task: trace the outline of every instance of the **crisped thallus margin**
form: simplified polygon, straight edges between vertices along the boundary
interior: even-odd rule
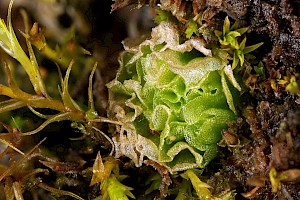
[[[182,44],[179,43],[179,35],[175,26],[170,22],[162,22],[152,30],[151,39],[146,40],[136,47],[130,47],[124,44],[126,50],[119,59],[121,67],[116,78],[108,84],[110,105],[109,110],[111,116],[124,124],[117,127],[115,136],[113,138],[116,150],[116,156],[119,157],[124,155],[132,159],[137,166],[141,166],[145,157],[166,166],[171,172],[184,170],[198,167],[202,168],[206,165],[216,156],[218,149],[217,143],[221,138],[221,131],[227,128],[227,121],[235,119],[237,113],[235,108],[233,94],[242,89],[234,77],[231,67],[224,62],[205,47],[205,42],[199,38],[191,39]]]

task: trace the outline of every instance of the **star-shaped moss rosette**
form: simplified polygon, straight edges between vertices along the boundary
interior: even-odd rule
[[[246,38],[245,36],[239,44],[238,39],[238,38],[246,33],[248,29],[247,27],[239,28],[239,22],[235,22],[231,27],[230,22],[228,16],[227,16],[224,21],[223,28],[222,32],[218,30],[214,30],[215,34],[218,38],[219,42],[221,45],[223,49],[227,49],[228,53],[233,57],[232,67],[233,71],[238,65],[238,63],[241,67],[244,65],[245,59],[245,55],[246,55],[260,47],[263,43],[263,42],[258,43],[250,46],[245,46],[246,44]]]
[[[116,78],[108,84],[110,105],[108,110],[110,117],[117,119],[123,125],[117,126],[113,140],[116,152],[116,157],[126,156],[132,159],[137,166],[142,165],[144,157],[155,161],[167,167],[171,172],[206,166],[217,154],[218,150],[217,144],[221,138],[221,131],[227,128],[227,122],[236,118],[235,104],[238,99],[238,92],[233,85],[238,86],[233,74],[219,57],[213,56],[211,51],[205,47],[205,43],[200,39],[191,39],[179,44],[179,35],[171,22],[161,22],[152,32],[151,39],[145,41],[136,47],[125,46],[126,51],[120,57],[120,68]]]

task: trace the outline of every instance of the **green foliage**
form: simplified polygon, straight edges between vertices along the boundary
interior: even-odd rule
[[[183,179],[182,184],[181,182],[180,187],[175,200],[188,200],[192,198],[191,187],[192,187],[191,185],[191,181],[187,179]]]
[[[111,144],[117,158],[124,155],[128,157],[138,166],[142,165],[144,157],[154,161],[171,172],[184,171],[182,185],[176,199],[185,199],[191,195],[191,185],[200,199],[214,198],[210,191],[210,186],[200,180],[192,168],[204,168],[217,154],[219,149],[217,144],[221,139],[221,131],[228,128],[227,122],[236,118],[237,114],[238,92],[241,88],[235,77],[233,70],[238,64],[245,65],[245,55],[259,47],[262,43],[246,47],[246,37],[239,43],[238,38],[247,31],[247,28],[237,29],[237,23],[231,26],[228,17],[224,23],[223,32],[215,32],[223,49],[219,51],[207,49],[206,44],[199,36],[197,17],[185,24],[185,32],[187,40],[182,43],[177,28],[174,24],[163,22],[177,21],[170,12],[159,10],[155,21],[162,22],[157,28],[153,28],[152,37],[136,47],[126,47],[126,51],[120,57],[120,69],[115,80],[108,84],[110,103],[108,113],[115,121],[98,116],[93,101],[92,81],[97,65],[96,63],[89,78],[88,99],[88,106],[81,106],[70,96],[69,83],[72,68],[75,63],[69,56],[63,56],[59,50],[55,51],[47,45],[43,32],[35,23],[30,32],[27,26],[24,36],[27,44],[29,57],[21,47],[12,28],[11,19],[12,0],[9,7],[7,26],[2,19],[0,25],[0,46],[7,54],[16,59],[25,70],[34,89],[34,94],[21,90],[15,81],[12,71],[15,66],[6,61],[4,66],[8,79],[8,85],[0,85],[0,95],[6,96],[7,100],[0,102],[0,114],[27,106],[34,114],[45,120],[40,126],[32,131],[22,133],[17,129],[8,129],[9,133],[1,135],[0,141],[7,145],[7,151],[22,154],[22,158],[8,167],[3,166],[0,182],[5,179],[5,193],[8,198],[21,199],[25,189],[21,187],[19,181],[23,175],[18,172],[17,165],[23,164],[38,147],[40,143],[28,153],[23,153],[20,149],[21,137],[38,133],[51,123],[66,120],[73,121],[72,126],[87,135],[94,130],[101,134]],[[119,174],[119,164],[115,158],[109,157],[102,159],[99,152],[93,166],[90,186],[99,186],[104,199],[119,200],[135,198],[131,192],[133,188],[126,186],[121,183],[126,176]],[[65,75],[58,69],[59,78],[61,83],[59,87],[60,100],[52,98],[47,92],[31,45],[37,47],[46,56],[61,65],[66,71]],[[29,173],[24,175],[36,181],[33,185],[48,191],[58,196],[70,196],[76,199],[82,199],[78,195],[51,187]],[[116,124],[112,139],[94,126],[99,122],[106,122]],[[156,174],[149,179],[150,187],[145,191],[146,195],[158,189],[162,183],[160,174]],[[41,114],[37,109],[42,110],[48,109],[56,111],[54,115]],[[23,126],[23,119],[16,118],[14,123],[18,129]],[[33,173],[49,173],[48,170],[30,168]],[[295,91],[295,80],[285,89]],[[232,68],[228,63],[228,54],[233,57]],[[256,71],[263,73],[259,65]],[[233,196],[230,192],[224,199]],[[79,48],[81,52],[88,54],[85,50]],[[229,48],[228,53],[221,53],[227,50]]]
[[[300,90],[299,81],[297,81],[295,76],[291,76],[289,80],[289,82],[285,89],[292,94],[296,94],[296,95],[300,96]]]
[[[217,200],[234,200],[235,198],[235,193],[232,191],[224,191],[219,194],[213,194],[211,190],[213,189],[211,186],[204,182],[199,179],[200,175],[199,171],[189,169],[184,172],[181,176],[184,180],[183,182],[183,186],[179,193],[176,199],[177,200],[191,199],[192,197],[189,191],[190,191],[190,184],[186,181],[190,181],[193,188],[197,195],[198,199]],[[180,192],[184,192],[185,193],[180,193]]]
[[[221,45],[227,46],[228,45],[235,49],[239,49],[238,46],[239,46],[238,44],[237,37],[238,37],[245,33],[248,29],[249,28],[245,28],[237,29],[238,25],[238,23],[237,22],[230,26],[230,22],[228,16],[224,19],[223,30],[222,32],[217,30],[215,30],[215,34],[218,38]]]
[[[93,75],[97,67],[97,62],[93,68],[89,79],[88,98],[88,110],[86,111],[80,107],[77,103],[71,96],[69,92],[69,80],[72,68],[75,62],[71,59],[64,77],[58,67],[58,72],[61,84],[59,89],[61,100],[57,100],[53,98],[48,94],[44,85],[44,81],[41,77],[38,65],[31,45],[31,41],[35,46],[39,47],[43,46],[43,49],[48,56],[56,61],[57,59],[57,55],[53,57],[49,56],[49,52],[50,50],[46,43],[43,32],[37,32],[38,27],[35,23],[32,29],[29,31],[26,14],[23,13],[26,26],[26,33],[23,33],[26,40],[29,53],[29,58],[26,54],[18,42],[11,23],[11,10],[13,2],[12,0],[9,5],[8,18],[7,17],[8,24],[7,26],[1,18],[0,22],[0,46],[5,52],[18,61],[25,70],[35,91],[35,94],[31,94],[21,90],[15,81],[15,77],[13,77],[12,70],[15,68],[8,59],[4,61],[4,66],[8,79],[8,86],[0,84],[0,95],[8,97],[10,99],[0,102],[0,113],[2,113],[18,109],[24,107],[28,107],[34,114],[46,120],[36,129],[22,134],[23,136],[37,133],[51,123],[59,121],[67,120],[83,122],[101,122],[105,121],[110,123],[112,121],[99,116],[95,110],[92,91],[92,81]],[[54,115],[45,115],[36,111],[36,109],[51,109],[59,112]],[[88,63],[90,63],[91,59],[87,58]],[[62,64],[66,63],[65,59]]]
[[[176,20],[176,19],[170,12],[162,10],[156,10],[156,16],[154,20],[157,23],[159,23],[163,21],[169,21]]]
[[[218,38],[219,42],[223,47],[222,48],[227,50],[231,55],[233,57],[232,68],[233,69],[235,69],[238,65],[243,66],[244,64],[245,59],[245,55],[255,50],[260,47],[263,43],[262,42],[260,43],[245,47],[246,41],[246,36],[239,44],[238,39],[238,38],[244,34],[249,29],[247,28],[239,28],[238,30],[238,23],[236,22],[231,26],[230,27],[230,22],[228,16],[225,19],[223,26],[223,31],[215,30],[215,34]]]
[[[285,179],[286,177],[283,175],[277,172],[275,168],[273,166],[270,170],[269,174],[269,178],[271,183],[272,188],[272,192],[279,192],[277,191],[281,190],[281,181]]]
[[[100,183],[100,188],[103,194],[103,195],[102,199],[107,200],[107,199],[114,200],[126,200],[129,198],[127,197],[135,198],[133,194],[129,191],[134,189],[126,186],[119,182],[126,178],[126,176],[119,175],[118,163],[117,162],[114,158],[110,157],[106,158],[105,162],[103,163],[100,153],[98,152],[96,159],[93,166],[93,176],[90,185],[91,186],[95,184]]]
[[[30,58],[27,57],[27,56],[21,47],[17,39],[12,26],[11,19],[11,12],[13,1],[11,1],[9,5],[8,17],[7,18],[8,25],[6,27],[6,25],[3,19],[0,20],[0,47],[8,54],[12,57],[19,61],[21,65],[22,65],[29,77],[37,94],[43,94],[41,95],[47,96],[46,90],[40,74],[38,69],[38,65],[31,46],[30,42],[28,40],[27,42]]]
[[[103,200],[126,200],[130,199],[128,197],[135,199],[134,195],[129,191],[134,189],[133,188],[126,186],[120,183],[118,179],[114,176],[110,176],[112,177],[109,177],[105,184],[106,191],[105,191],[103,196]]]
[[[155,190],[158,190],[162,182],[162,178],[159,173],[154,173],[146,180],[145,184],[148,185],[150,184],[149,188],[145,191],[146,196],[148,194],[149,194]]]
[[[120,61],[121,66],[116,79],[108,84],[110,105],[109,110],[117,120],[123,123],[117,136],[113,138],[118,156],[125,155],[132,159],[137,166],[141,165],[144,156],[165,165],[172,171],[177,171],[197,167],[204,167],[215,157],[218,151],[217,143],[221,138],[221,131],[227,128],[227,122],[236,118],[235,114],[236,90],[229,84],[228,79],[236,85],[235,80],[231,71],[224,67],[221,60],[217,57],[208,57],[202,56],[196,51],[189,51],[179,52],[171,49],[178,49],[178,46],[170,46],[170,49],[161,48],[161,44],[156,44],[151,39],[138,46],[137,51],[130,49],[122,54]],[[160,38],[161,32],[157,32],[156,38]]]
[[[211,189],[211,185],[210,187],[207,183],[201,181],[198,177],[193,170],[188,170],[183,174],[181,175],[183,178],[188,179],[190,180],[196,192],[199,199],[212,199],[212,195],[210,190],[208,189]]]
[[[263,78],[264,80],[266,76],[265,71],[265,67],[261,61],[260,61],[257,66],[254,66],[254,69],[256,73],[257,74]]]
[[[191,36],[195,34],[197,35],[198,33],[198,26],[196,22],[192,20],[191,20],[187,23],[187,27],[185,32],[186,36],[188,39],[192,37]]]
[[[189,39],[193,36],[198,36],[200,35],[199,30],[199,25],[201,25],[202,24],[200,19],[201,15],[200,13],[193,18],[184,23],[185,31],[185,35],[187,39]],[[154,20],[157,24],[161,23],[162,22],[173,22],[177,24],[181,24],[180,20],[176,19],[177,18],[173,16],[171,12],[163,10],[158,10],[160,9],[156,10],[156,14],[157,14]]]
[[[89,77],[88,98],[88,106],[81,106],[71,97],[69,87],[69,81],[71,70],[75,63],[72,59],[67,58],[58,63],[63,65],[66,70],[64,77],[58,67],[57,83],[54,85],[59,85],[60,80],[59,92],[61,99],[54,99],[47,93],[33,49],[32,44],[37,47],[42,49],[46,55],[55,62],[59,60],[58,53],[51,49],[46,43],[44,36],[44,32],[35,32],[40,29],[35,24],[29,32],[26,15],[23,13],[26,26],[26,30],[23,34],[26,40],[29,56],[25,53],[15,35],[11,21],[11,12],[13,1],[9,3],[7,26],[2,18],[0,21],[0,47],[5,51],[0,53],[3,60],[3,67],[7,77],[7,84],[0,84],[0,96],[6,96],[0,99],[0,114],[26,107],[41,119],[30,126],[36,129],[28,131],[28,127],[24,125],[29,119],[24,120],[17,117],[10,117],[14,120],[10,123],[16,127],[12,127],[2,124],[8,133],[0,133],[0,142],[7,145],[5,149],[0,155],[0,159],[9,154],[10,166],[0,165],[0,179],[1,187],[5,186],[5,195],[10,199],[23,199],[22,194],[33,187],[40,188],[57,196],[69,196],[80,200],[84,199],[74,193],[54,188],[46,183],[43,179],[36,174],[41,173],[49,174],[49,170],[40,168],[34,169],[37,160],[44,164],[43,159],[47,159],[52,165],[54,173],[58,171],[57,168],[68,169],[77,175],[80,167],[74,170],[74,166],[54,161],[55,160],[43,154],[42,150],[37,151],[39,146],[46,138],[32,148],[30,147],[38,137],[34,139],[26,136],[38,133],[51,123],[66,120],[73,121],[74,127],[79,129],[84,136],[79,139],[82,139],[93,130],[97,131],[112,144],[113,144],[110,138],[95,127],[100,122],[117,123],[104,117],[100,117],[95,110],[93,98],[92,83],[93,75],[97,67],[97,63],[95,64]],[[125,177],[112,174],[107,177],[107,191],[114,192],[120,187],[124,195],[132,196],[133,195],[129,192],[131,188],[124,186],[118,182]],[[19,67],[23,68],[28,76],[33,89],[31,92],[23,91],[19,86],[15,80],[19,78],[14,72]],[[88,58],[84,59],[84,57],[76,58],[82,62],[90,65],[92,59]],[[5,53],[18,61],[18,64],[13,63]],[[84,51],[79,47],[73,46],[75,51]],[[40,112],[55,113],[52,115],[48,115]],[[40,159],[31,159],[38,155]],[[39,122],[43,122],[36,128],[35,128]],[[93,181],[99,181],[96,176]],[[28,146],[32,150],[28,151]],[[24,153],[24,150],[28,152]],[[86,107],[86,109],[81,108]]]
[[[276,91],[280,88],[284,88],[285,90],[291,94],[300,96],[300,84],[299,80],[297,80],[296,76],[291,74],[288,70],[286,76],[281,76],[281,74],[279,74],[277,75],[277,79],[271,79],[271,87]]]
[[[0,103],[0,113],[21,108],[27,106],[40,117],[46,118],[46,120],[40,127],[33,131],[27,133],[23,133],[23,135],[28,135],[33,134],[39,131],[49,124],[56,121],[75,119],[73,120],[84,120],[85,114],[75,102],[69,94],[68,89],[68,82],[71,69],[73,63],[70,64],[64,79],[61,78],[62,86],[61,92],[62,102],[51,98],[47,93],[42,80],[32,47],[28,39],[26,39],[29,52],[29,59],[21,47],[14,33],[11,22],[11,9],[13,1],[11,1],[8,14],[8,25],[7,27],[2,19],[0,22],[0,40],[1,48],[12,57],[19,61],[21,65],[25,70],[28,75],[36,93],[35,95],[27,93],[21,90],[15,82],[10,69],[14,67],[8,65],[9,62],[4,66],[8,77],[8,86],[2,85],[0,83],[0,94],[12,98]],[[52,116],[46,116],[35,112],[33,108],[48,108],[59,111],[61,112]]]

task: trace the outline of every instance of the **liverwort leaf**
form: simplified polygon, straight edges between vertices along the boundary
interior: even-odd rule
[[[229,64],[222,59],[230,58],[227,52],[206,50],[204,41],[191,39],[182,43],[175,25],[163,21],[159,26],[152,30],[151,38],[134,47],[126,46],[126,52],[121,55],[120,61],[121,67],[117,75],[116,79],[107,84],[110,104],[108,111],[112,118],[116,118],[122,124],[114,134],[113,141],[115,145],[116,157],[126,156],[132,160],[136,166],[141,166],[145,157],[167,167],[170,172],[174,172],[194,168],[202,168],[210,162],[216,155],[218,151],[217,143],[221,138],[221,131],[227,128],[227,121],[235,119],[236,115],[232,93],[236,88],[240,89],[239,85],[235,79],[232,70],[225,73],[235,87],[229,88],[223,67]],[[235,41],[240,33],[238,32],[232,32],[229,38]]]

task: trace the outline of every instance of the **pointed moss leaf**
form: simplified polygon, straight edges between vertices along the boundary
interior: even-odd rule
[[[67,108],[77,110],[81,110],[81,108],[79,106],[73,99],[70,95],[69,92],[69,88],[68,86],[69,82],[69,78],[72,67],[74,63],[73,61],[72,61],[69,66],[66,73],[65,77],[63,81],[62,90],[62,99],[64,104]]]
[[[229,88],[227,84],[226,78],[225,77],[225,73],[223,72],[221,72],[221,80],[223,88],[223,91],[226,97],[228,105],[229,105],[230,110],[231,110],[235,113],[237,113],[234,105],[233,98],[233,97]]]
[[[89,119],[93,119],[97,117],[98,115],[96,110],[95,112],[95,108],[93,96],[93,77],[97,68],[98,63],[96,61],[95,63],[90,74],[89,78],[88,95],[88,105],[89,111],[87,113],[87,118]]]
[[[227,36],[226,35],[226,40],[231,47],[235,49],[238,49],[239,47],[237,39],[235,37]]]
[[[233,59],[232,68],[233,69],[235,69],[237,66],[239,62],[239,57],[238,59],[237,51],[234,51]]]
[[[230,38],[229,37],[233,39],[234,39],[239,36],[241,36],[241,34],[239,32],[235,31],[230,31],[230,32],[226,34],[226,37]]]
[[[222,32],[218,30],[214,30],[214,31],[215,34],[218,38],[222,36]]]
[[[185,33],[187,38],[191,38],[193,34],[196,34],[198,30],[198,27],[196,22],[192,20],[188,22],[187,27]]]
[[[264,79],[266,75],[265,72],[265,67],[261,61],[260,61],[258,65],[256,66],[254,66],[255,73],[256,73]]]
[[[163,21],[174,20],[176,19],[174,17],[170,12],[166,11],[157,9],[156,11],[156,15],[157,15],[154,20],[155,20],[156,23],[159,23]]]
[[[255,50],[261,46],[262,44],[263,46],[263,42],[259,43],[258,43],[254,45],[248,46],[244,48],[243,53],[246,54],[251,52]]]
[[[233,86],[239,91],[241,91],[241,88],[239,84],[235,78],[233,74],[233,71],[230,65],[226,65],[228,66],[224,67],[224,71],[226,75],[230,81]]]
[[[28,75],[33,86],[37,94],[47,96],[46,90],[43,82],[36,62],[30,45],[27,40],[27,42],[31,58],[29,59],[25,52],[23,50],[16,36],[12,26],[11,19],[11,13],[13,2],[14,1],[10,1],[9,6],[7,20],[7,25],[5,24],[3,19],[0,19],[0,47],[8,54],[19,62],[25,70]]]
[[[119,180],[114,176],[110,177],[109,177],[106,183],[106,189],[104,194],[103,197],[104,200],[110,199],[111,200],[126,200],[130,199],[128,197],[135,199],[134,195],[130,192],[133,188],[126,186],[119,182]]]
[[[105,169],[100,153],[101,152],[98,152],[94,163],[93,166],[93,174],[92,179],[90,185],[91,186],[97,183],[105,182],[103,181],[105,180],[109,177],[110,173],[110,172],[105,174],[105,176],[104,177],[102,173],[104,173]]]
[[[244,28],[236,29],[233,28],[234,31],[235,29],[235,31],[240,33],[240,35],[242,35],[247,32],[247,30],[250,28],[245,27]]]
[[[191,181],[194,188],[200,200],[201,199],[212,199],[212,195],[209,189],[212,187],[206,183],[201,181],[193,171],[194,170],[187,170],[185,173]]]
[[[191,188],[192,186],[191,187],[191,182],[187,180],[184,179],[180,185],[179,187],[179,191],[178,192],[175,200],[188,200],[192,198]]]
[[[244,53],[240,50],[235,50],[237,51],[237,55],[239,59],[241,67],[242,65],[243,67],[244,61]]]
[[[246,36],[242,41],[239,46],[239,49],[242,50],[245,48],[246,40]]]
[[[236,20],[232,26],[231,26],[230,30],[236,30],[239,26],[238,20],[237,22]]]
[[[223,35],[226,35],[230,30],[230,22],[228,17],[227,15],[224,21],[223,28]]]
[[[13,56],[13,52],[12,47],[10,43],[9,34],[9,32],[3,19],[0,19],[0,45],[3,50],[10,55]]]

